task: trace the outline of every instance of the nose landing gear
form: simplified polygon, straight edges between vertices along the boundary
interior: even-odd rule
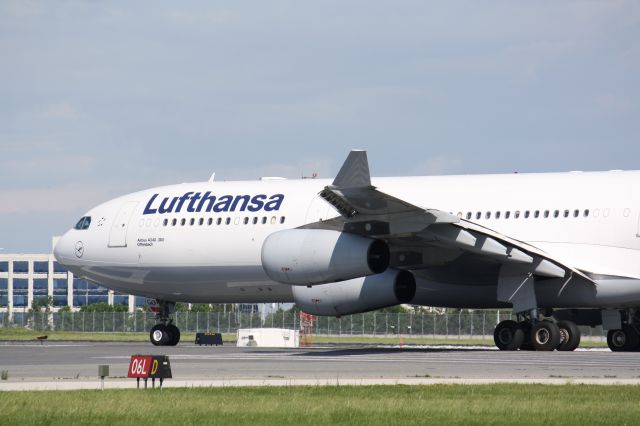
[[[180,330],[172,322],[170,315],[175,312],[175,302],[173,302],[158,300],[158,304],[160,308],[156,316],[156,320],[160,323],[150,329],[150,340],[153,345],[160,346],[176,346],[180,339]]]
[[[150,335],[150,339],[151,343],[157,346],[176,346],[180,339],[180,331],[175,325],[171,324],[166,325],[164,324],[158,324],[151,328]]]

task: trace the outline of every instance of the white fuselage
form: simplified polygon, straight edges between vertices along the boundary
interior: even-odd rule
[[[261,249],[265,238],[271,233],[338,216],[337,212],[317,194],[331,181],[310,179],[191,183],[161,187],[138,192],[109,201],[90,210],[91,224],[86,230],[71,229],[61,238],[54,251],[56,258],[75,273],[120,291],[167,300],[194,302],[292,302],[291,287],[270,281],[262,268]],[[640,172],[613,172],[422,177],[373,178],[372,183],[378,190],[422,208],[443,210],[539,248],[564,263],[594,276],[621,277],[628,280],[640,280],[640,196],[635,194],[640,185]],[[197,193],[216,197],[215,201],[192,198]]]

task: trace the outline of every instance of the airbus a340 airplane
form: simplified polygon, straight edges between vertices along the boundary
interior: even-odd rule
[[[324,180],[289,180],[265,178],[259,181],[189,183],[150,189],[111,200],[90,210],[58,242],[54,251],[56,259],[76,274],[116,290],[159,300],[158,324],[150,331],[151,342],[157,345],[176,345],[181,335],[171,319],[177,301],[215,303],[295,302],[305,311],[316,315],[341,316],[401,304],[464,308],[512,308],[519,321],[501,321],[495,329],[495,343],[500,349],[573,350],[580,344],[580,333],[576,325],[603,325],[608,331],[608,346],[615,351],[640,350],[640,200],[636,192],[640,184],[640,172],[611,172],[421,177],[370,178],[366,151],[352,151],[333,182]]]

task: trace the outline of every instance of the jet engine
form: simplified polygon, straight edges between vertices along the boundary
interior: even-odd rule
[[[384,241],[367,238],[352,234],[331,230],[309,229],[290,229],[276,232],[268,236],[263,244],[261,255],[262,265],[267,275],[276,282],[294,285],[312,285],[340,281],[377,274],[385,271],[389,265],[390,259],[389,247]]]
[[[407,271],[390,269],[381,274],[358,278],[345,281],[306,287],[297,286],[293,288],[294,301],[303,311],[316,315],[332,316],[359,313],[410,302],[414,297],[416,290],[416,281],[412,273]]]

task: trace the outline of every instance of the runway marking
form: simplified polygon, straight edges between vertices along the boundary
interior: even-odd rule
[[[326,362],[375,363],[387,363],[408,362],[422,364],[446,363],[451,364],[468,364],[472,363],[490,365],[520,365],[529,366],[536,365],[541,368],[568,367],[631,367],[636,363],[640,371],[640,355],[624,354],[627,356],[610,359],[602,357],[596,360],[584,360],[582,355],[574,354],[563,355],[561,360],[557,356],[547,356],[540,354],[530,354],[510,355],[506,357],[494,357],[495,353],[491,354],[478,354],[478,356],[442,356],[446,354],[404,354],[400,357],[396,354],[373,354],[311,355],[292,353],[275,353],[271,354],[240,353],[236,354],[198,354],[194,355],[186,354],[177,354],[169,355],[172,360],[195,361],[274,361],[297,362]],[[131,357],[124,355],[92,357],[96,359],[118,359],[127,360]],[[492,359],[486,356],[492,354]]]
[[[91,347],[95,345],[87,344],[43,344],[39,343],[19,344],[10,343],[8,344],[0,344],[0,347],[15,347],[26,348],[30,347],[45,348],[55,348],[76,347]]]

